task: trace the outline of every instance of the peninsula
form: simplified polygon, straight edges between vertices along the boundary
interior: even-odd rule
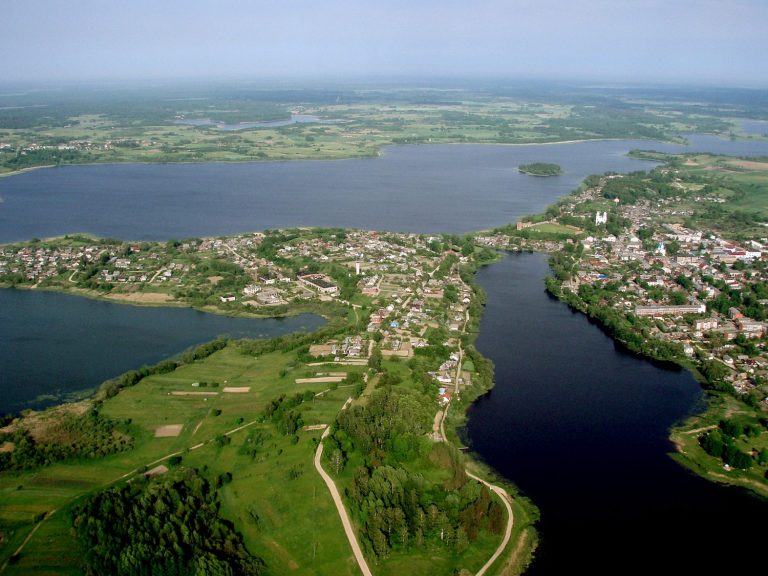
[[[457,431],[471,402],[492,387],[492,366],[473,346],[484,298],[472,280],[476,267],[497,257],[493,251],[475,245],[471,237],[413,235],[337,229],[288,229],[166,243],[130,242],[75,236],[3,246],[0,250],[0,279],[8,286],[62,291],[144,305],[182,305],[229,314],[276,315],[312,311],[329,319],[321,330],[264,341],[220,339],[153,366],[132,370],[104,383],[93,399],[7,420],[0,432],[0,488],[6,496],[0,506],[3,519],[15,514],[16,521],[0,523],[4,541],[2,563],[7,574],[36,572],[41,563],[74,570],[84,555],[66,553],[90,548],[86,569],[116,570],[115,560],[128,554],[108,543],[126,538],[132,526],[113,522],[102,512],[112,506],[129,507],[146,515],[146,540],[156,544],[133,556],[138,563],[163,563],[151,550],[160,548],[163,535],[152,526],[172,521],[144,504],[149,492],[168,500],[186,498],[201,515],[190,521],[216,525],[232,521],[237,532],[217,531],[203,546],[181,538],[182,557],[193,563],[209,554],[242,574],[287,573],[299,569],[334,575],[344,571],[354,555],[364,572],[365,559],[387,573],[399,573],[404,565],[434,574],[524,568],[535,546],[536,508],[505,485],[460,452]],[[24,514],[25,500],[34,492],[36,513]],[[212,505],[221,515],[202,515]]]

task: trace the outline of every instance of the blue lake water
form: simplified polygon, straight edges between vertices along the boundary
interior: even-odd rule
[[[751,135],[768,136],[768,120],[757,120],[746,119],[738,121],[743,132]]]
[[[71,393],[92,389],[111,377],[146,364],[151,365],[193,346],[227,335],[237,338],[269,338],[296,331],[313,331],[325,322],[323,318],[311,314],[279,319],[255,319],[220,316],[183,308],[151,308],[130,306],[57,293],[7,289],[0,290],[0,414],[28,407],[38,408],[62,401]]]
[[[577,186],[586,175],[608,171],[625,172],[652,168],[653,163],[626,158],[626,151],[637,148],[671,151],[709,151],[739,155],[768,155],[768,141],[731,141],[710,136],[692,136],[688,148],[648,141],[602,141],[532,146],[438,145],[389,147],[380,158],[330,161],[273,162],[233,164],[117,165],[68,166],[39,170],[0,179],[0,243],[81,232],[133,240],[158,240],[230,234],[281,227],[304,226],[330,226],[426,233],[447,232],[462,233],[510,223],[527,214],[536,213]],[[562,166],[565,175],[541,179],[518,173],[517,165],[536,161],[553,162]]]

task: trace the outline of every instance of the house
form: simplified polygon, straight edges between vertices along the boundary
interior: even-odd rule
[[[259,304],[266,305],[276,305],[282,303],[279,292],[274,289],[270,289],[264,291],[257,294],[256,299]]]
[[[258,275],[258,279],[266,285],[274,285],[277,280],[277,275],[270,271],[268,272],[263,272]]]
[[[236,300],[236,296],[233,294],[225,294],[219,297],[222,303],[232,302]]]

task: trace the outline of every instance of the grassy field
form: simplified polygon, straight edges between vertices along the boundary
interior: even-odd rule
[[[705,177],[715,173],[723,176],[728,180],[742,185],[736,190],[731,189],[726,181],[721,188],[723,196],[728,200],[724,208],[731,211],[752,211],[758,213],[768,221],[768,165],[768,160],[747,160],[704,155],[689,157],[683,164],[683,170],[692,174],[697,174]]]
[[[673,205],[666,220],[670,222],[681,222],[681,214],[688,214],[683,220],[686,226],[694,229],[713,230],[726,237],[735,239],[756,238],[764,236],[766,231],[764,224],[768,223],[768,158],[747,159],[707,154],[668,154],[640,151],[632,151],[631,156],[665,162],[667,167],[682,178],[672,184],[681,191],[678,197],[665,200]]]
[[[234,521],[243,534],[250,551],[266,559],[272,574],[294,573],[298,570],[319,574],[351,574],[352,556],[330,496],[312,466],[312,456],[321,431],[299,432],[298,443],[278,434],[271,424],[260,422],[265,402],[283,393],[324,392],[303,409],[306,424],[330,423],[349,395],[349,389],[342,386],[330,391],[327,384],[295,385],[298,373],[290,370],[281,377],[280,371],[295,365],[295,354],[276,352],[253,358],[230,346],[202,361],[186,365],[169,374],[151,376],[104,403],[101,414],[115,419],[130,419],[136,442],[135,449],[94,461],[63,463],[32,471],[0,474],[0,527],[9,536],[0,547],[0,565],[8,560],[42,515],[54,513],[37,530],[17,562],[7,567],[6,574],[79,573],[77,565],[80,552],[68,529],[67,507],[82,497],[166,459],[170,454],[181,453],[182,465],[199,468],[212,478],[229,471],[234,479],[223,488],[222,515]],[[182,424],[181,433],[176,437],[155,438],[157,428],[171,424]],[[218,393],[210,396],[173,396],[172,392],[206,391]],[[192,382],[220,382],[219,388],[192,388]],[[224,393],[224,387],[250,387],[249,393]],[[230,435],[230,442],[213,440],[244,425],[243,429]],[[255,455],[245,450],[258,443]],[[343,367],[348,372],[359,368]]]
[[[103,403],[100,414],[116,420],[130,420],[130,429],[135,438],[135,449],[100,459],[62,463],[31,471],[0,474],[0,530],[6,537],[0,545],[0,566],[4,563],[35,528],[21,555],[6,567],[4,574],[79,574],[82,552],[70,529],[68,511],[75,502],[106,487],[168,462],[169,455],[181,455],[181,466],[195,467],[211,479],[230,472],[233,480],[220,488],[221,515],[234,522],[250,552],[264,559],[271,574],[355,575],[359,572],[328,491],[311,463],[322,430],[300,430],[295,437],[280,435],[274,425],[261,417],[266,403],[276,396],[311,390],[314,398],[301,406],[305,426],[331,423],[352,391],[347,384],[295,384],[296,379],[315,375],[317,369],[298,363],[294,352],[273,352],[254,357],[232,344],[202,360],[181,366],[171,373],[152,375]],[[499,544],[499,537],[484,533],[461,555],[441,548],[396,550],[384,561],[372,566],[376,575],[419,574],[451,575],[462,569],[476,572],[487,560]],[[532,507],[516,499],[516,535],[527,534],[512,561],[523,562],[536,542],[530,518]],[[447,481],[449,472],[435,466],[425,457],[408,464],[409,469],[422,475],[428,481]],[[353,459],[337,479],[341,491],[351,483],[357,464]],[[385,361],[389,372],[407,374],[407,366],[403,362]],[[363,371],[366,367],[326,365],[322,371]],[[157,438],[158,430],[168,432],[172,426],[178,434]],[[251,389],[247,392],[224,392],[228,388]],[[365,393],[358,402],[365,403]]]
[[[543,233],[567,235],[573,237],[575,237],[580,231],[576,228],[571,226],[567,226],[556,223],[551,223],[547,222],[545,223],[536,224],[528,228],[532,231],[537,231]]]

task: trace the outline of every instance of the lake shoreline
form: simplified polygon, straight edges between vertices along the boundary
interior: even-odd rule
[[[582,315],[599,327],[602,332],[627,353],[652,363],[668,364],[685,371],[696,381],[702,392],[701,405],[693,408],[691,412],[682,416],[668,428],[668,440],[675,450],[668,454],[677,464],[699,476],[720,485],[741,488],[747,491],[754,497],[768,500],[768,485],[758,485],[751,479],[738,476],[733,473],[723,474],[730,469],[715,470],[708,455],[701,456],[702,452],[696,437],[691,444],[685,437],[696,431],[701,422],[719,421],[721,415],[725,418],[727,411],[723,411],[719,405],[725,396],[723,393],[709,388],[705,378],[695,365],[687,359],[678,358],[670,359],[659,359],[648,353],[629,348],[625,342],[611,332],[610,327],[588,309],[583,309],[563,293],[555,293],[547,288],[547,293],[576,313]],[[691,455],[691,452],[698,452],[698,455]]]
[[[0,288],[0,296],[19,310],[14,314],[8,308],[3,318],[13,327],[15,317],[23,313],[27,319],[30,314],[27,293],[46,318],[53,317],[41,333],[34,318],[30,327],[8,333],[10,353],[21,360],[15,363],[5,353],[2,361],[10,366],[6,375],[10,382],[19,382],[18,391],[8,388],[7,410],[16,415],[28,409],[38,410],[69,404],[70,400],[93,399],[102,385],[128,371],[140,369],[142,365],[170,360],[192,347],[211,342],[223,335],[236,339],[269,340],[284,336],[287,332],[309,330],[313,332],[338,321],[338,315],[328,308],[307,306],[298,307],[276,315],[234,314],[218,309],[206,309],[183,304],[135,303],[106,298],[92,292],[16,286]],[[47,337],[61,346],[40,352],[47,359],[43,366],[32,368],[28,341],[34,342]],[[70,367],[72,355],[92,359],[85,360],[87,368]],[[57,378],[41,380],[41,375],[51,370],[48,365],[55,367]],[[107,348],[95,357],[89,350],[102,345]],[[109,308],[93,307],[96,303],[105,304]]]
[[[263,319],[277,319],[294,317],[306,313],[315,314],[328,320],[327,313],[318,310],[290,309],[283,313],[277,314],[261,314],[254,312],[240,311],[232,312],[213,306],[199,307],[176,299],[163,302],[156,302],[136,300],[131,300],[129,295],[125,298],[120,298],[118,293],[112,297],[99,291],[79,288],[65,289],[56,286],[46,287],[19,285],[12,285],[0,283],[0,290],[15,290],[45,292],[69,295],[85,298],[91,300],[121,305],[133,306],[141,308],[157,308],[188,309],[219,316],[234,318]],[[145,293],[149,294],[163,294],[161,293]]]
[[[395,148],[413,146],[490,146],[517,147],[550,146],[595,142],[611,142],[627,140],[646,140],[650,142],[661,142],[667,144],[681,144],[673,139],[662,141],[639,138],[585,138],[570,140],[558,140],[542,142],[442,142],[386,143],[376,146],[376,154],[341,157],[314,157],[310,156],[291,158],[247,158],[235,160],[184,160],[106,161],[80,162],[34,166],[8,172],[0,173],[0,178],[19,175],[36,170],[58,168],[70,166],[92,166],[159,165],[212,165],[245,164],[250,163],[259,164],[297,162],[329,161],[340,162],[352,160],[377,158],[386,155],[387,148]]]

